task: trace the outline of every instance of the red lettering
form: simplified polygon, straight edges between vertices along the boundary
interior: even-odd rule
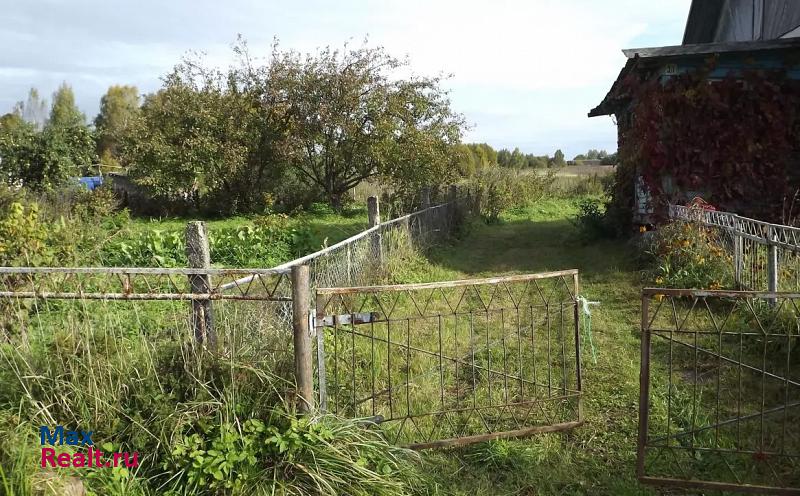
[[[133,461],[129,463],[129,453],[125,452],[127,453],[124,453],[125,463],[126,467],[131,468],[137,467],[138,465],[138,452],[134,452],[133,455]]]
[[[42,452],[41,465],[42,469],[47,467],[46,463],[49,462],[51,467],[55,467],[56,463],[54,458],[55,456],[55,450],[52,448],[42,448]]]
[[[113,455],[113,466],[115,467],[119,466],[119,460],[122,456],[122,453],[116,452]]]
[[[60,467],[66,468],[71,466],[71,457],[69,453],[60,453],[56,458],[57,462]]]
[[[100,467],[104,466],[103,465],[101,458],[104,452],[97,450],[94,451],[95,462],[95,466]]]

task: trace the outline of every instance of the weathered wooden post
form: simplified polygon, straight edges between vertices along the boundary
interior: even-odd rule
[[[379,202],[378,198],[374,196],[369,196],[367,201],[369,229],[381,224]],[[377,261],[379,267],[383,267],[382,234],[379,227],[370,237],[371,239],[371,250]]]
[[[421,209],[428,209],[431,205],[431,200],[430,196],[431,190],[430,186],[426,186],[421,188],[420,195]]]
[[[737,215],[734,219],[733,239],[734,243],[733,249],[734,281],[736,289],[742,289],[743,287],[744,251],[744,239],[741,230],[741,223]]]
[[[778,292],[778,266],[777,235],[774,230],[774,226],[769,226],[767,231],[768,247],[768,270],[767,272],[768,282],[767,292]],[[770,298],[770,302],[773,306],[776,302],[776,299]]]
[[[458,191],[456,185],[450,185],[448,189],[448,217],[447,234],[451,235],[455,227],[460,221],[460,205],[458,205]]]
[[[211,267],[209,242],[205,223],[201,221],[192,221],[187,224],[185,235],[188,264],[190,268],[201,269],[207,269]],[[192,325],[195,337],[198,342],[206,341],[208,348],[216,349],[217,339],[213,324],[212,300],[208,299],[192,299]],[[188,276],[192,293],[199,294],[210,294],[212,286],[209,274],[193,274]]]
[[[310,287],[309,268],[305,265],[292,266],[291,273],[292,293],[293,327],[294,359],[297,401],[298,412],[307,413],[313,410],[314,403],[313,394],[313,374],[311,336],[311,331],[309,323],[310,307]]]

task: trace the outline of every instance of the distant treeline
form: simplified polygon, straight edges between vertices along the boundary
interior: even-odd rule
[[[610,154],[604,150],[590,149],[587,153],[578,155],[570,162],[565,161],[564,153],[559,149],[554,152],[553,156],[529,154],[522,153],[518,147],[513,150],[504,149],[496,150],[486,143],[459,144],[457,149],[459,169],[462,175],[467,176],[488,167],[498,166],[516,169],[531,168],[542,168],[561,167],[574,164],[584,160],[601,160],[602,165],[612,165],[616,163],[616,153]]]

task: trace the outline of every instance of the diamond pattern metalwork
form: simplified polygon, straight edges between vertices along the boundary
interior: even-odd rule
[[[324,334],[325,350],[318,364],[327,378],[321,403],[338,415],[379,419],[390,440],[419,448],[460,444],[510,435],[527,435],[543,429],[555,430],[577,426],[582,420],[580,413],[581,387],[579,377],[580,346],[577,323],[577,270],[463,281],[387,286],[324,288],[317,289],[317,332]]]
[[[751,292],[662,289],[652,288],[643,290],[642,341],[642,387],[640,403],[640,429],[637,470],[640,480],[647,483],[718,490],[755,492],[773,494],[800,494],[800,361],[799,295]]]

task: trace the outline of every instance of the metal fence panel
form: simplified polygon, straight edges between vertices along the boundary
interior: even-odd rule
[[[800,494],[800,337],[798,333],[800,294],[717,290],[643,289],[640,417],[637,468],[638,479],[646,483],[696,488],[778,494]]]
[[[457,445],[503,437],[521,436],[576,427],[582,422],[581,399],[580,341],[577,304],[578,270],[473,280],[386,286],[316,289],[316,327],[318,339],[318,371],[321,407],[336,414],[380,423],[391,441],[418,449]]]

